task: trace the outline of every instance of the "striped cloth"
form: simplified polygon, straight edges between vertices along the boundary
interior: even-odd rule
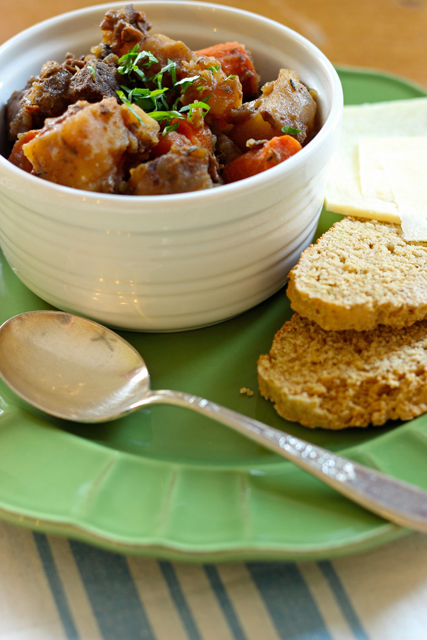
[[[0,523],[0,640],[427,640],[427,536],[412,534],[372,551],[331,561],[311,562],[241,562],[213,565],[178,563],[121,555],[101,550],[85,544]]]

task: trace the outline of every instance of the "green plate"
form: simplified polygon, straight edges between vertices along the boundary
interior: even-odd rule
[[[117,551],[175,559],[211,562],[230,559],[283,559],[324,558],[369,548],[400,536],[405,531],[365,511],[284,460],[217,423],[179,408],[156,406],[103,426],[82,426],[46,417],[23,404],[2,383],[0,387],[0,518],[46,532],[60,533]],[[427,489],[427,415],[406,424],[390,424],[384,428],[349,430],[342,432],[312,431],[279,418],[272,405],[257,394],[256,362],[259,355],[268,351],[274,334],[292,314],[284,290],[246,314],[217,326],[189,332],[169,334],[122,334],[142,353],[151,372],[153,387],[178,389],[210,399]],[[410,98],[426,95],[423,89],[391,76],[365,70],[339,69],[347,103]],[[23,287],[2,256],[0,263],[0,321],[27,310],[50,307]],[[338,216],[322,212],[319,233],[327,229]],[[240,393],[242,386],[256,391],[252,397]]]

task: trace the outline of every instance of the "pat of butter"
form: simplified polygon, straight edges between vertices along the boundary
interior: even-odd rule
[[[402,137],[400,138],[362,138],[359,142],[359,162],[361,191],[363,196],[379,198],[383,200],[396,203],[405,240],[427,240],[427,138]]]
[[[423,212],[427,202],[427,192],[423,181],[416,180],[415,164],[420,161],[419,170],[426,166],[424,142],[418,139],[427,136],[427,98],[416,99],[345,107],[340,142],[330,164],[325,199],[326,208],[333,212],[398,223],[402,221],[405,237],[409,239],[427,239],[427,224],[423,219]],[[367,142],[371,138],[375,138],[375,142]],[[396,152],[400,145],[400,154]]]
[[[397,146],[401,143],[399,138],[361,138],[358,145],[359,157],[359,173],[360,185],[362,196],[376,198],[390,202],[394,202],[394,197],[389,178],[382,161],[384,153],[391,149],[395,152]]]

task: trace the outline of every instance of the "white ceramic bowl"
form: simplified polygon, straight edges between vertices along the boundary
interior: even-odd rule
[[[285,283],[287,274],[312,239],[323,202],[327,165],[338,139],[343,102],[340,81],[332,65],[314,45],[285,26],[247,12],[207,3],[158,0],[135,4],[153,25],[153,31],[182,40],[194,50],[219,42],[240,40],[252,53],[263,83],[276,78],[280,67],[295,69],[305,83],[317,90],[322,124],[320,132],[303,150],[275,168],[243,181],[209,190],[176,195],[128,197],[85,192],[59,186],[27,174],[0,157],[0,243],[6,257],[18,277],[38,296],[60,309],[84,315],[112,326],[133,330],[162,331],[184,330],[219,322],[247,310],[276,292]],[[12,92],[23,87],[31,74],[37,74],[45,60],[62,60],[68,50],[80,56],[101,39],[99,24],[106,10],[123,5],[117,3],[86,8],[45,21],[12,38],[0,48],[0,103],[2,110]]]

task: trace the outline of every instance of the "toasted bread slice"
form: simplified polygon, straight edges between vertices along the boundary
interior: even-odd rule
[[[389,420],[409,420],[427,411],[427,319],[397,331],[388,326],[365,332],[347,331],[339,332],[325,331],[314,323],[295,314],[276,334],[269,354],[260,356],[258,363],[258,380],[261,394],[273,402],[278,413],[287,420],[296,421],[308,427],[323,427],[329,429],[340,429],[357,426],[382,425]]]
[[[287,294],[291,301],[292,309],[301,315],[314,321],[326,330],[370,330],[381,324],[399,328],[411,325],[427,316],[427,242],[409,242],[404,240],[400,225],[350,217],[345,217],[330,228],[316,243],[304,251],[298,263],[290,272]]]

